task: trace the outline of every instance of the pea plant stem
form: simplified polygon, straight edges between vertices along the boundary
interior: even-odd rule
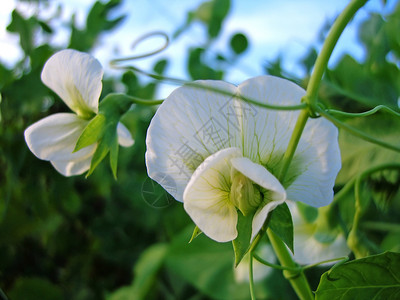
[[[307,91],[306,100],[309,105],[310,109],[314,110],[317,105],[318,99],[317,100],[318,91],[323,75],[327,67],[329,59],[337,42],[343,31],[346,27],[355,14],[368,0],[352,0],[337,18],[330,30],[319,54],[316,61],[313,72],[311,76],[308,84]]]
[[[318,100],[317,96],[322,77],[327,67],[329,59],[336,44],[341,34],[355,14],[368,0],[352,0],[338,17],[332,27],[325,41],[321,51],[316,61],[307,89],[305,97],[302,100],[308,104],[308,109],[303,109],[299,115],[296,125],[293,132],[283,159],[283,164],[278,179],[283,182],[295,153],[297,146],[299,142],[307,121],[310,116],[314,116],[318,108]],[[289,269],[298,267],[288,248],[284,243],[279,236],[278,236],[268,228],[266,232],[279,261],[283,267],[288,267],[288,269],[283,271],[284,276],[288,279],[293,288],[300,299],[304,300],[315,299],[307,280],[303,272],[293,271]]]

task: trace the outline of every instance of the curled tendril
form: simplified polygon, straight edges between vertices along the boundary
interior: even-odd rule
[[[400,146],[394,145],[381,140],[377,139],[358,129],[348,124],[341,121],[332,115],[330,112],[319,107],[318,106],[317,111],[320,115],[324,117],[330,121],[338,127],[343,129],[356,136],[371,143],[376,144],[385,148],[398,152],[400,152]],[[367,113],[371,114],[371,111],[367,112]]]
[[[400,113],[384,105],[379,105],[368,111],[360,113],[351,113],[337,110],[329,109],[325,109],[328,113],[337,115],[345,117],[364,117],[369,116],[376,113],[381,110],[389,113],[399,118],[400,118]]]
[[[123,62],[135,60],[144,58],[152,56],[157,54],[163,51],[168,47],[169,43],[169,39],[168,35],[164,32],[160,31],[153,31],[155,32],[150,32],[145,34],[141,36],[133,42],[131,48],[133,49],[138,46],[138,45],[151,38],[156,37],[158,36],[163,38],[164,39],[164,43],[158,48],[154,50],[147,53],[121,58],[114,59],[110,61],[110,66],[116,68],[126,68],[124,67],[118,67],[117,64]]]

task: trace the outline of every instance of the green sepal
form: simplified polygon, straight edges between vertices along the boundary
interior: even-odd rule
[[[93,156],[91,161],[91,165],[86,177],[90,176],[94,170],[99,164],[106,156],[110,151],[110,165],[113,172],[114,177],[116,178],[116,173],[118,154],[118,145],[117,126],[117,122],[111,122],[105,127],[103,137],[99,141],[95,152]]]
[[[117,172],[118,154],[119,146],[118,141],[118,137],[116,133],[111,142],[110,149],[110,166],[115,180],[116,178],[117,180]]]
[[[190,243],[201,234],[202,234],[202,231],[197,227],[199,226],[195,226],[194,230],[190,239],[189,242]]]
[[[82,133],[78,140],[74,152],[92,144],[97,143],[97,147],[91,161],[90,169],[86,175],[86,177],[90,176],[102,160],[110,153],[110,165],[114,178],[117,178],[118,151],[119,147],[118,142],[117,126],[120,119],[129,109],[132,104],[131,100],[123,94],[109,94],[99,103],[99,112],[89,123]]]
[[[99,142],[95,152],[92,158],[90,168],[87,174],[86,173],[86,178],[90,176],[93,172],[94,170],[105,157],[108,154],[109,150],[109,149],[105,143]]]
[[[252,223],[255,212],[246,216],[245,216],[239,211],[237,211],[238,217],[237,228],[238,234],[235,240],[232,241],[234,251],[235,255],[235,268],[239,264],[250,248],[251,237],[252,233]]]
[[[74,152],[81,150],[81,149],[86,147],[95,143],[100,139],[102,138],[106,125],[106,117],[102,114],[98,114],[93,118],[85,128],[84,130],[78,139],[78,140],[75,146]]]
[[[275,208],[271,213],[271,217],[268,224],[269,228],[277,235],[281,238],[281,239],[288,247],[294,254],[293,237],[294,233],[293,232],[293,223],[291,214],[289,209],[286,203],[283,203]]]

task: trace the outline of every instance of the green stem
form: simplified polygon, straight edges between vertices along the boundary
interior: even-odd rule
[[[283,164],[279,174],[278,179],[282,182],[283,182],[289,167],[292,160],[298,144],[303,131],[309,116],[309,114],[308,110],[304,109],[305,110],[302,110],[299,116],[297,121],[286,151],[283,158]]]
[[[282,168],[279,174],[278,179],[283,182],[292,160],[301,136],[309,116],[314,114],[318,107],[318,102],[317,97],[318,91],[322,77],[327,67],[329,59],[336,44],[341,34],[351,19],[357,11],[360,8],[365,4],[367,0],[352,0],[349,4],[339,16],[332,27],[326,39],[322,49],[316,61],[314,69],[309,82],[306,95],[304,98],[305,102],[308,104],[309,110],[303,110],[300,114],[287,149],[284,155]],[[284,270],[283,274],[289,281],[300,299],[315,299],[308,282],[303,272]],[[273,232],[267,228],[267,234],[271,243],[280,262],[283,267],[292,268],[296,268],[297,264],[293,259],[292,255],[282,240]]]
[[[272,268],[278,269],[281,270],[287,270],[299,272],[303,269],[302,268],[298,266],[294,268],[285,267],[275,264],[269,262],[263,259],[259,256],[257,254],[253,253],[253,257],[259,262],[263,264]]]
[[[313,73],[308,84],[306,100],[312,110],[316,109],[317,103],[317,97],[318,91],[322,77],[327,67],[329,59],[336,44],[343,31],[352,18],[355,14],[368,0],[352,0],[347,6],[338,17],[334,23],[325,41],[316,61]]]
[[[393,223],[377,222],[367,221],[369,222],[363,222],[361,226],[363,229],[377,231],[391,232],[395,232],[400,233],[400,224]]]
[[[250,255],[249,270],[249,276],[250,290],[251,300],[256,300],[255,291],[254,283],[253,268],[253,253],[254,252],[250,251]]]
[[[308,265],[303,268],[304,270],[308,269],[324,264],[337,261],[340,261],[340,263],[347,262],[349,259],[350,258],[346,256],[346,257],[333,258],[333,259],[326,260],[316,263]]]
[[[137,104],[150,106],[155,105],[159,105],[165,100],[149,100],[136,97],[128,95],[123,95],[127,98],[133,103]]]
[[[355,184],[356,178],[353,178],[349,181],[348,181],[340,191],[336,193],[332,202],[330,205],[332,207],[334,207],[340,200],[341,199],[353,188],[354,184]]]
[[[301,300],[310,300],[314,299],[314,297],[308,282],[302,270],[299,271],[298,267],[287,247],[283,242],[273,231],[268,228],[267,233],[268,237],[282,266],[289,268],[294,270],[284,270],[283,273],[284,276],[291,284],[296,293]]]

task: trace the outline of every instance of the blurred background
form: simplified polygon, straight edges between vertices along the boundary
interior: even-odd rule
[[[29,125],[50,114],[68,110],[65,104],[52,92],[41,83],[40,74],[46,60],[57,50],[71,48],[90,53],[99,59],[105,69],[102,97],[111,92],[121,92],[148,99],[166,97],[175,86],[163,80],[155,80],[135,72],[112,69],[109,65],[111,59],[151,52],[164,44],[165,40],[157,36],[147,39],[131,50],[131,45],[138,39],[151,32],[162,31],[171,38],[168,48],[157,55],[127,63],[151,73],[188,80],[205,79],[222,79],[236,84],[250,77],[266,74],[284,77],[306,87],[315,60],[330,26],[348,1],[287,0],[283,1],[202,0],[184,1],[111,0],[107,1],[3,1],[0,18],[0,296],[8,299],[249,299],[248,283],[236,281],[233,266],[233,250],[230,244],[218,244],[201,236],[188,245],[194,226],[181,205],[147,177],[144,159],[146,130],[156,107],[133,106],[123,119],[135,139],[134,147],[119,149],[118,180],[114,181],[109,167],[103,162],[88,179],[83,176],[66,178],[56,172],[48,162],[37,160],[24,143],[23,132]],[[398,1],[371,0],[357,15],[338,43],[320,90],[319,98],[327,106],[354,112],[367,110],[381,103],[398,110],[400,90],[399,60],[400,54],[400,6]],[[359,140],[342,131],[340,137],[343,165],[337,181],[337,191],[356,174],[375,164],[400,161],[399,154]],[[399,219],[399,172],[391,171],[369,178],[365,187],[369,208],[368,221],[391,220],[396,224]],[[343,120],[387,141],[397,142],[400,125],[382,112],[368,119]],[[274,270],[256,284],[257,299],[296,299],[280,271]],[[366,227],[364,232],[372,251],[388,250],[399,251],[399,231],[376,232]],[[344,232],[351,228],[354,212],[354,198],[349,194],[337,210]],[[313,289],[317,288],[319,277],[326,269],[318,268],[308,271]]]

